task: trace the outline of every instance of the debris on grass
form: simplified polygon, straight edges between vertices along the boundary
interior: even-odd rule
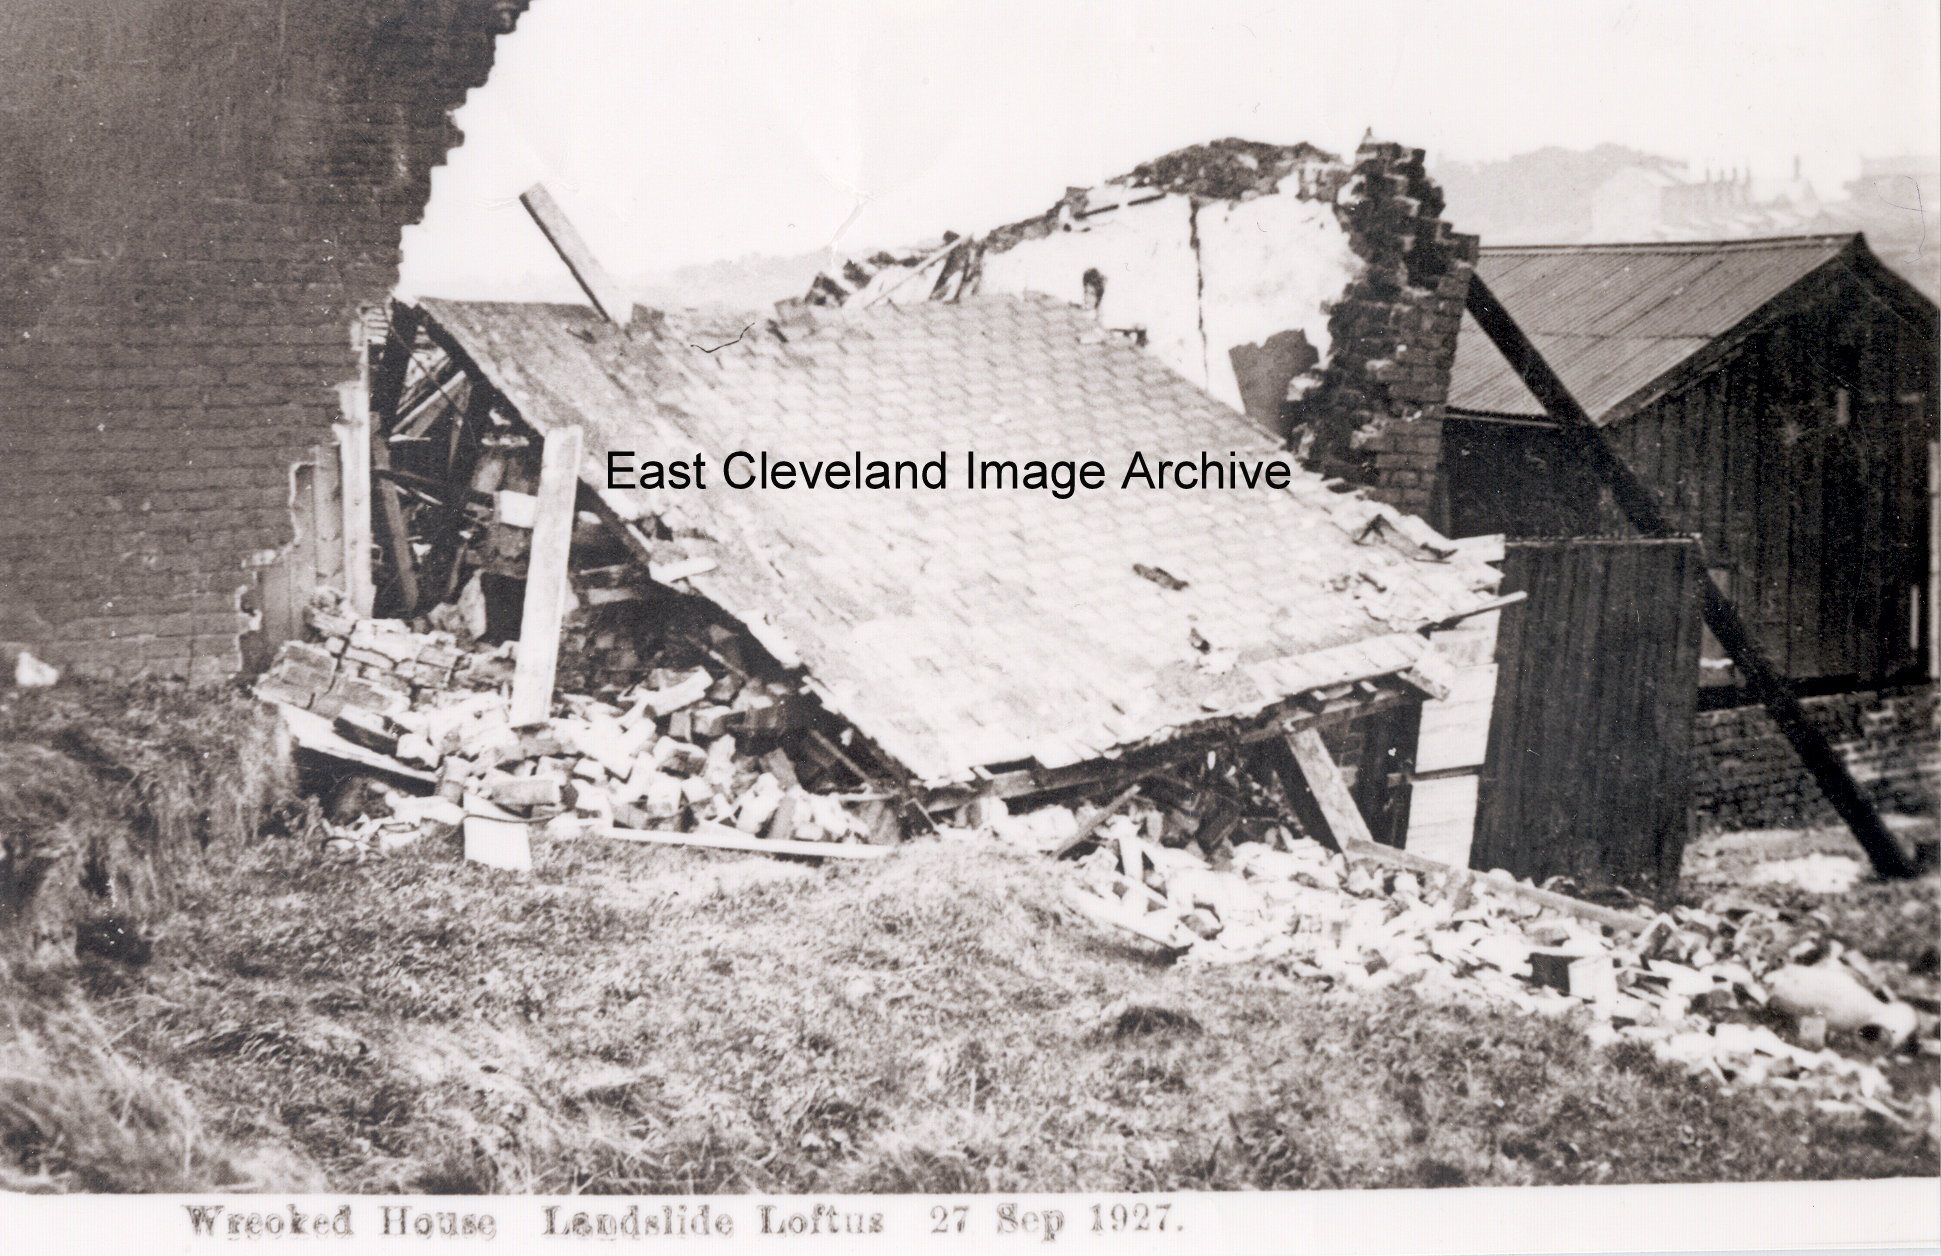
[[[327,823],[326,853],[350,857],[387,853],[464,826],[468,817],[525,826],[554,838],[690,833],[723,826],[789,854],[882,840],[885,792],[855,762],[866,754],[846,728],[821,732],[815,701],[784,668],[763,668],[757,647],[718,624],[694,619],[662,638],[657,656],[643,660],[629,647],[629,683],[606,686],[599,695],[561,694],[544,723],[513,727],[509,699],[517,642],[490,645],[445,628],[417,631],[402,621],[355,618],[326,603],[309,615],[315,641],[286,643],[254,689],[258,698],[281,705],[301,747],[381,773],[393,783],[375,787],[385,805]],[[412,792],[434,785],[430,799]]]
[[[1157,943],[1186,967],[1270,963],[1281,973],[1357,992],[1404,986],[1437,1003],[1460,1003],[1581,1022],[1595,1045],[1637,1044],[1658,1059],[1739,1087],[1777,1087],[1843,1102],[1876,1103],[1899,1120],[1921,1123],[1932,1100],[1916,1069],[1895,1086],[1890,1062],[1937,1054],[1937,1017],[1906,1001],[1867,958],[1830,937],[1823,917],[1777,909],[1733,891],[1659,914],[1639,933],[1625,933],[1506,894],[1504,880],[1453,869],[1439,878],[1356,860],[1278,830],[1272,840],[1224,844],[1217,857],[1192,840],[1171,845],[1148,839],[1151,814],[1134,811],[1104,819],[1093,851],[1079,859],[1068,903],[1088,921]],[[1904,971],[1897,978],[1910,997],[1932,1008],[1936,981]]]
[[[934,824],[947,837],[992,834],[1009,844],[1050,854],[1091,847],[1062,885],[1061,904],[1093,927],[1138,938],[1189,968],[1268,963],[1294,977],[1361,992],[1405,985],[1428,999],[1580,1021],[1596,1045],[1637,1044],[1658,1059],[1739,1086],[1788,1088],[1843,1103],[1863,1099],[1918,1122],[1926,1095],[1898,1092],[1876,1057],[1935,1051],[1936,1019],[1897,997],[1858,953],[1844,953],[1817,920],[1732,894],[1642,917],[1570,904],[1506,877],[1401,868],[1331,850],[1262,815],[1290,813],[1276,790],[1215,753],[1202,773],[1178,767],[1097,805],[1054,803],[1017,811],[983,798]],[[505,712],[516,646],[465,642],[450,631],[348,617],[326,606],[311,616],[319,641],[287,645],[257,694],[334,720],[337,736],[432,778],[436,794],[414,794],[409,783],[375,787],[362,814],[327,827],[326,852],[351,859],[389,853],[463,830],[465,856],[505,869],[530,870],[533,838],[568,841],[599,835],[690,841],[793,854],[854,849],[882,828],[872,781],[813,727],[813,703],[783,671],[761,676],[754,646],[720,624],[693,623],[609,683],[600,696],[562,694],[545,724],[513,729]],[[1819,857],[1808,876],[1779,878],[1793,887],[1821,886],[1830,857]]]

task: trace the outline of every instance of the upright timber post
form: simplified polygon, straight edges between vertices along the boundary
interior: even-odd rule
[[[397,422],[397,408],[407,371],[416,324],[415,313],[400,305],[394,305],[387,334],[374,369],[370,366],[370,348],[365,349],[367,410],[372,424],[371,462],[373,469],[373,491],[384,522],[386,549],[390,554],[405,618],[418,611],[420,598],[415,561],[397,484],[376,474],[390,470],[389,438]]]
[[[1927,676],[1929,680],[1941,680],[1941,441],[1930,441],[1929,446],[1929,562],[1925,589],[1928,643]]]
[[[510,710],[510,723],[515,727],[539,723],[549,717],[567,585],[568,563],[584,437],[578,427],[559,427],[545,434]]]
[[[509,720],[514,727],[538,723],[549,717],[555,677],[584,436],[578,427],[559,427],[545,433]],[[544,186],[537,183],[520,196],[521,202],[597,309],[609,321],[624,332],[631,317],[632,302],[604,268]]]
[[[1822,733],[1810,721],[1787,682],[1766,659],[1732,603],[1709,577],[1700,582],[1703,620],[1787,738],[1829,802],[1846,823],[1882,877],[1911,877],[1915,870]],[[1545,410],[1578,442],[1599,480],[1608,487],[1633,526],[1646,536],[1661,538],[1675,534],[1653,491],[1613,451],[1603,435],[1483,281],[1472,276],[1465,307]]]
[[[375,593],[372,569],[371,426],[367,388],[361,375],[358,380],[338,385],[343,420],[334,426],[340,457],[345,591],[350,607],[360,618],[371,615]]]

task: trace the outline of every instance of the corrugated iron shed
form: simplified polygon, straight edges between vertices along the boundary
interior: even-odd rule
[[[1661,391],[1660,381],[1699,354],[1749,325],[1765,306],[1815,272],[1864,247],[1858,234],[1708,242],[1510,246],[1481,249],[1476,273],[1513,316],[1577,400],[1600,426],[1623,417]],[[1476,324],[1465,317],[1453,368],[1448,407],[1453,411],[1542,418],[1544,410]]]
[[[1048,769],[1168,740],[1210,720],[1256,715],[1291,696],[1350,679],[1398,675],[1425,664],[1419,626],[1474,607],[1496,586],[1495,569],[1449,549],[1420,521],[1329,487],[1296,467],[1289,490],[1202,491],[1118,486],[1129,458],[1273,458],[1279,444],[1138,349],[1103,335],[1085,312],[1045,298],[983,296],[790,322],[637,318],[625,335],[584,307],[425,300],[422,308],[536,429],[578,424],[588,433],[584,478],[626,516],[657,515],[689,557],[715,557],[718,567],[691,580],[693,589],[799,659],[824,701],[925,782],[965,781],[988,765],[1034,763]],[[719,478],[723,457],[739,448],[794,459],[951,459],[946,491],[728,490]],[[988,459],[1101,461],[1109,486],[1059,501],[1046,491],[965,488],[964,450]],[[632,459],[707,457],[709,489],[654,493],[605,489],[608,453],[632,450]],[[1165,588],[1134,566],[1160,569],[1186,585]]]

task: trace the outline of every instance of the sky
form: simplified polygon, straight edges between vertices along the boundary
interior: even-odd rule
[[[455,115],[466,139],[435,172],[425,221],[406,231],[400,296],[579,298],[571,279],[515,198],[527,185],[545,181],[607,268],[630,283],[683,266],[740,258],[923,243],[947,230],[978,231],[1042,211],[1069,186],[1091,185],[1178,146],[1230,135],[1350,153],[1365,131],[1429,150],[1430,160],[1495,160],[1548,145],[1585,149],[1608,141],[1706,166],[1784,176],[1797,156],[1823,196],[1837,196],[1864,156],[1941,151],[1941,4],[1895,0],[1366,0],[1158,3],[1153,0],[921,3],[916,0],[749,1],[702,5],[651,0],[535,0],[514,34],[501,38],[493,73]]]

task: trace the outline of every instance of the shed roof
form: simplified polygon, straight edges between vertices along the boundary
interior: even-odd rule
[[[1660,382],[1712,345],[1745,328],[1773,300],[1837,258],[1866,254],[1859,235],[1845,234],[1702,242],[1487,247],[1481,250],[1476,271],[1593,420],[1602,425],[1624,417],[1660,391]],[[1453,366],[1448,406],[1453,410],[1542,418],[1545,411],[1475,323],[1465,317]]]
[[[425,311],[536,429],[576,424],[588,431],[585,479],[626,515],[653,513],[673,528],[687,557],[714,556],[719,566],[691,580],[695,590],[800,660],[823,699],[923,781],[968,780],[978,767],[1028,763],[1055,767],[1169,739],[1211,719],[1255,714],[1294,695],[1345,680],[1410,672],[1426,648],[1416,628],[1483,602],[1498,573],[1465,553],[1434,561],[1419,544],[1446,545],[1420,521],[1329,487],[1296,466],[1288,491],[1118,488],[1133,450],[1151,458],[1286,458],[1273,439],[1136,348],[1103,336],[1086,313],[1044,297],[978,296],[785,323],[638,318],[625,336],[583,306],[423,301]],[[950,458],[946,491],[726,490],[718,478],[722,455],[740,449],[797,459]],[[1043,491],[966,489],[964,450],[984,458],[1101,461],[1108,487],[1059,501]],[[606,455],[622,449],[641,459],[707,456],[710,478],[705,492],[605,491]],[[1186,586],[1171,590],[1135,571],[1135,564],[1167,572]]]

